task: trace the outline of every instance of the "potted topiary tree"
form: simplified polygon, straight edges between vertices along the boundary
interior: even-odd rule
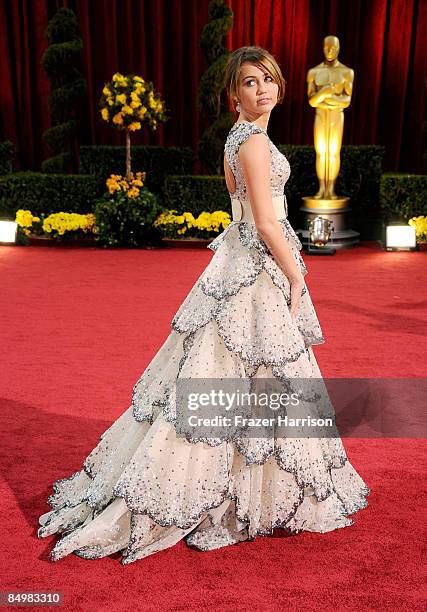
[[[164,122],[169,118],[166,114],[165,103],[154,89],[153,83],[145,81],[140,75],[124,75],[117,71],[113,76],[111,81],[104,84],[99,104],[102,119],[114,128],[125,132],[126,142],[126,171],[124,176],[112,174],[106,182],[108,191],[95,203],[94,210],[96,218],[97,236],[97,243],[105,247],[136,247],[160,244],[160,232],[153,226],[153,222],[160,212],[158,198],[143,185],[147,173],[142,171],[133,174],[131,162],[131,133],[142,130],[144,126],[155,131],[159,122]]]
[[[126,179],[131,180],[131,132],[140,131],[145,125],[156,131],[158,122],[168,120],[165,110],[165,104],[159,93],[154,91],[153,82],[146,82],[142,77],[134,75],[123,75],[118,72],[113,75],[112,80],[104,85],[100,102],[100,111],[103,120],[116,129],[125,132],[126,140]]]

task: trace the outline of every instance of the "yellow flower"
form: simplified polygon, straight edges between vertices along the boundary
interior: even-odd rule
[[[109,90],[108,86],[104,86],[104,87],[102,91],[102,92],[105,96],[109,96],[111,93],[110,88]]]
[[[135,188],[129,189],[129,192],[128,190],[127,194],[129,198],[134,198],[138,196],[139,194],[139,189]]]
[[[107,186],[110,194],[114,193],[119,190],[120,190],[120,186],[115,182],[110,180],[111,179],[107,179]]]
[[[87,226],[88,228],[92,228],[94,225],[96,221],[96,216],[92,213],[88,213],[86,216],[86,220]]]
[[[143,78],[138,76],[134,76],[134,81],[138,83],[143,83],[145,82]]]
[[[103,108],[101,111],[101,113],[103,120],[108,121],[109,119],[109,113],[107,108]]]
[[[116,85],[120,86],[125,87],[128,85],[128,81],[126,77],[120,73],[115,73],[112,78],[113,81]]]
[[[124,105],[126,104],[127,98],[126,94],[124,93],[123,93],[116,96],[116,102],[121,104]]]
[[[63,235],[67,231],[73,231],[81,229],[86,232],[88,229],[92,229],[95,219],[93,214],[85,215],[74,213],[64,213],[60,212],[60,213],[51,214],[44,220],[43,229],[46,233],[50,233],[55,230],[59,235]]]
[[[131,100],[132,100],[131,104],[132,108],[136,108],[140,106],[141,106],[141,101],[139,95],[136,91],[132,91],[134,92],[131,92]]]
[[[134,111],[133,110],[129,105],[124,105],[121,112],[128,115],[132,115]]]
[[[31,227],[33,221],[41,220],[37,217],[33,217],[33,216],[30,210],[26,210],[20,209],[16,212],[15,221],[16,223],[22,227]]]
[[[138,110],[137,115],[139,119],[143,119],[147,111],[147,108],[144,106],[143,106]]]
[[[106,181],[106,185],[110,193],[114,193],[116,191],[120,190],[120,186],[118,182],[121,177],[120,175],[111,174],[109,178]]]
[[[132,122],[128,127],[130,131],[135,131],[141,129],[141,123],[139,122]]]
[[[427,239],[427,216],[420,215],[411,218],[408,222],[409,225],[415,227],[416,231],[416,237],[419,239]]]
[[[113,123],[118,125],[122,125],[123,123],[123,117],[121,113],[120,112],[115,115],[114,115],[113,119]]]

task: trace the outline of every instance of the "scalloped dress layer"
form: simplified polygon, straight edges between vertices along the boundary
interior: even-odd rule
[[[85,459],[81,470],[55,481],[48,502],[52,509],[39,517],[38,537],[62,534],[48,556],[53,562],[73,553],[85,559],[96,559],[121,551],[121,564],[127,564],[170,547],[182,539],[192,548],[207,551],[272,534],[274,528],[281,527],[292,533],[303,531],[323,533],[354,524],[350,515],[365,507],[370,490],[349,461],[339,435],[325,438],[238,438],[229,439],[183,436],[178,433],[175,406],[176,381],[180,378],[274,378],[278,380],[322,378],[312,347],[325,340],[305,282],[297,317],[293,322],[290,313],[290,287],[287,278],[276,263],[252,222],[234,220],[208,247],[215,253],[172,319],[170,334],[133,387],[131,405],[100,437],[98,444]],[[258,126],[245,122],[234,125],[227,139],[225,153],[235,176],[242,176],[237,154],[239,147],[253,133],[267,133]],[[276,199],[290,174],[287,161],[269,139],[272,162],[272,194]],[[303,247],[285,215],[278,220],[303,276],[308,273],[300,252]],[[240,177],[237,189],[230,197],[239,198],[243,206],[247,194]],[[324,407],[308,399],[312,414],[325,415]],[[334,408],[328,402],[325,413],[334,415]]]

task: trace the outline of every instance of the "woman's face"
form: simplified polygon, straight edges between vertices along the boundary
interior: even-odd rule
[[[239,80],[238,99],[240,102],[241,111],[245,115],[251,118],[256,118],[263,114],[269,114],[277,103],[279,87],[272,77],[264,68],[260,68],[250,62],[244,62],[241,67],[241,71]]]

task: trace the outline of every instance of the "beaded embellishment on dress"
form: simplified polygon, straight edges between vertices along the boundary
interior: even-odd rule
[[[231,129],[224,148],[226,158],[235,178],[236,184],[236,189],[232,196],[243,200],[247,199],[247,190],[243,172],[239,158],[238,151],[241,145],[248,139],[250,135],[261,133],[268,139],[270,152],[270,171],[271,191],[273,197],[283,194],[285,185],[290,176],[290,166],[288,161],[285,156],[281,153],[270,139],[267,133],[264,129],[249,122],[241,122],[235,124]]]
[[[263,438],[227,440],[178,436],[176,428],[175,382],[180,378],[253,378],[267,376],[281,380],[292,378],[322,378],[312,347],[325,341],[317,316],[305,283],[296,319],[290,318],[290,286],[287,278],[277,264],[253,223],[233,221],[209,246],[213,253],[212,259],[192,287],[171,321],[170,334],[134,385],[130,405],[100,437],[98,443],[84,460],[80,470],[53,483],[53,492],[48,499],[51,509],[39,517],[38,537],[62,534],[48,556],[53,562],[73,553],[85,559],[97,559],[121,550],[123,566],[170,547],[183,538],[190,547],[206,551],[271,534],[275,527],[282,527],[294,533],[304,530],[323,533],[350,525],[354,522],[349,516],[367,505],[366,497],[371,491],[349,461],[340,438]],[[236,181],[236,191],[230,197],[246,200],[248,193],[238,154],[240,146],[253,134],[262,133],[269,139],[271,188],[273,197],[281,196],[290,174],[289,163],[269,138],[265,130],[248,121],[233,125],[223,149]],[[308,271],[300,253],[302,245],[285,216],[278,222],[304,278]]]

